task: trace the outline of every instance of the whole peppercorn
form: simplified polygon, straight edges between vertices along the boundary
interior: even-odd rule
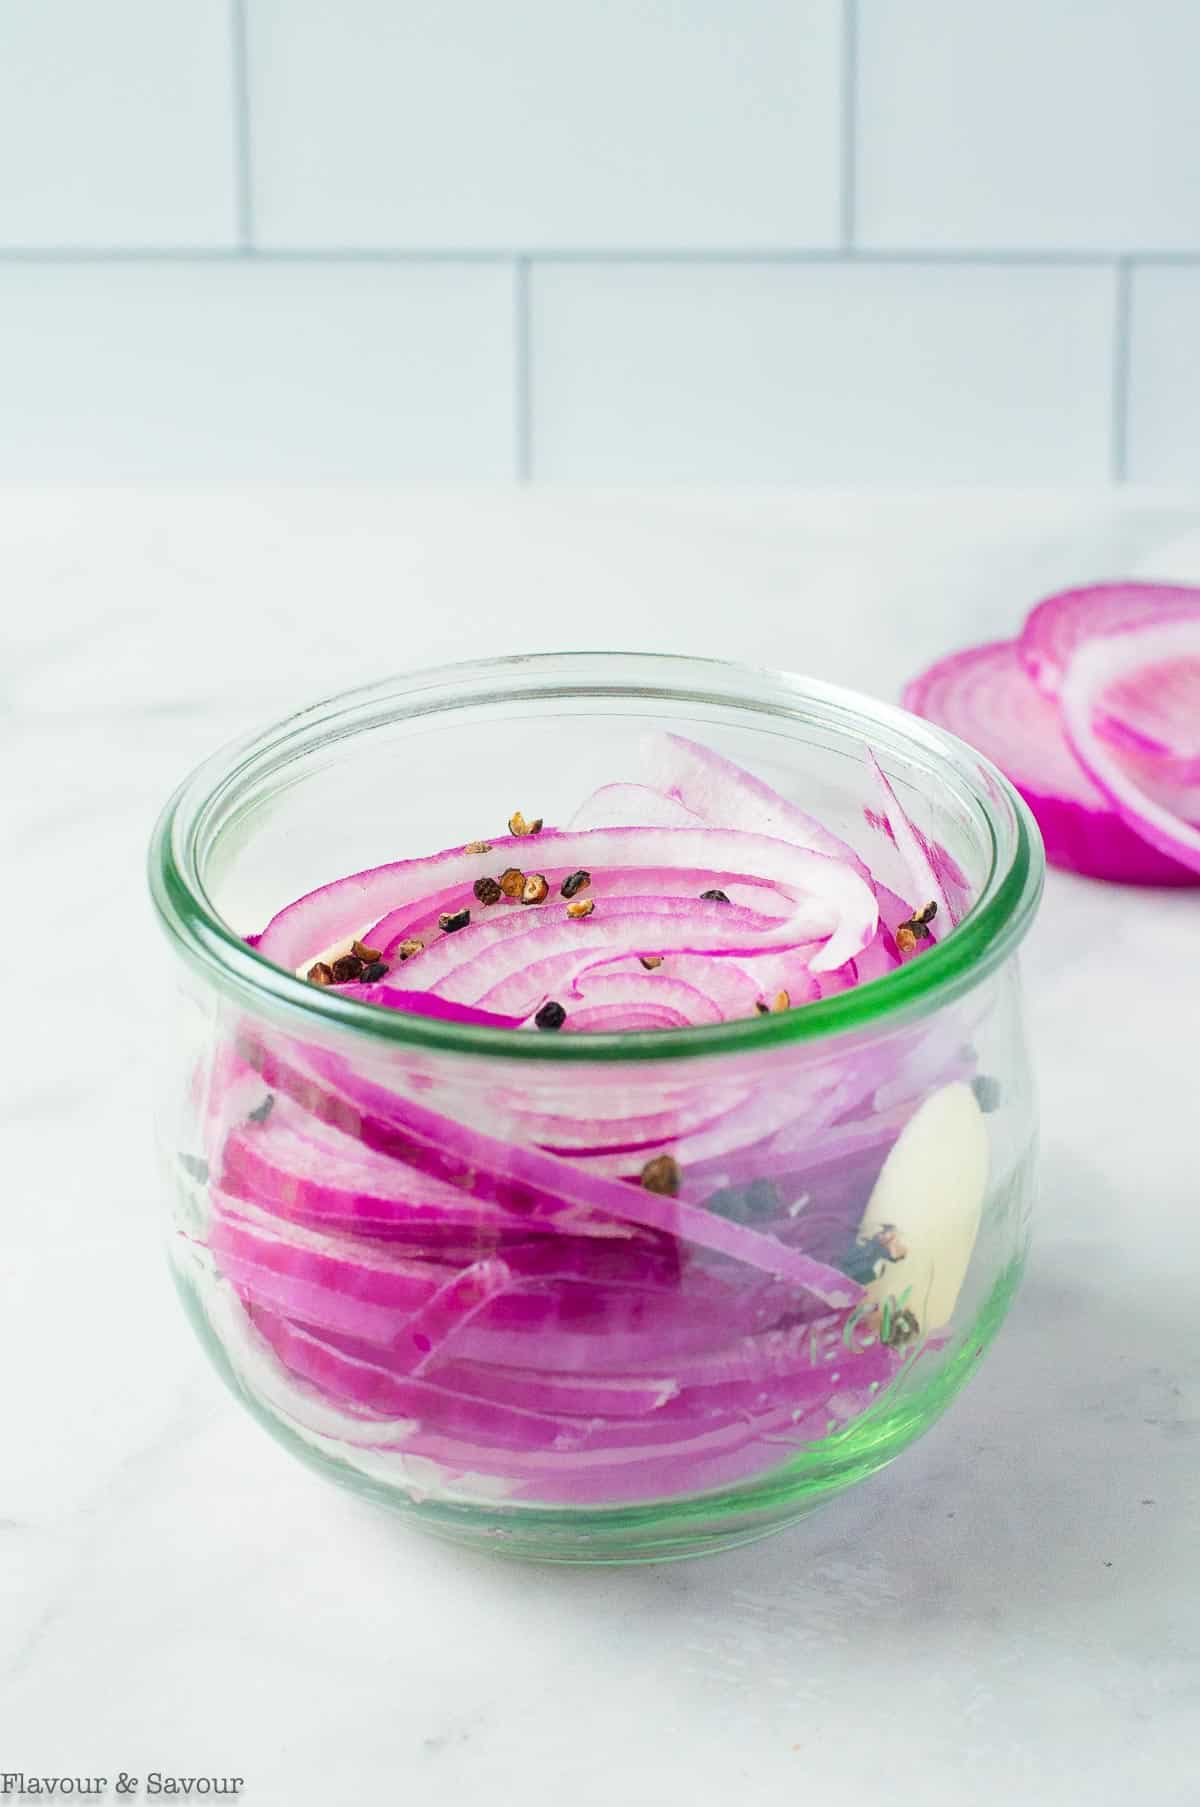
[[[640,1185],[650,1192],[673,1197],[678,1195],[681,1183],[681,1173],[677,1161],[670,1154],[663,1154],[649,1160],[641,1170]]]
[[[555,1000],[549,1000],[539,1008],[534,1018],[535,1025],[541,1031],[555,1031],[561,1028],[566,1019],[567,1014],[563,1006]]]
[[[389,969],[386,963],[378,959],[365,966],[361,976],[364,983],[376,983],[385,977]]]
[[[500,886],[496,880],[490,877],[482,877],[474,882],[473,893],[477,901],[485,906],[493,905],[499,901],[503,894]]]
[[[563,882],[561,886],[561,895],[568,900],[575,897],[578,892],[590,887],[591,875],[586,870],[580,869],[569,875]]]
[[[347,954],[334,961],[332,965],[332,976],[334,984],[342,984],[357,981],[361,976],[363,969],[363,963],[357,955]]]

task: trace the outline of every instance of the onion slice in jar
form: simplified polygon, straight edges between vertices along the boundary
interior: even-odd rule
[[[1200,718],[1200,624],[1199,620],[1159,623],[1080,645],[1073,656],[1062,687],[1061,704],[1066,739],[1090,780],[1127,827],[1157,851],[1200,874],[1200,827],[1151,795],[1125,759],[1104,741],[1096,720],[1113,690],[1131,684],[1155,684],[1155,676],[1179,707],[1183,698],[1193,723]]]
[[[868,749],[867,760],[870,771],[883,800],[883,814],[908,873],[910,889],[907,901],[912,908],[920,909],[930,902],[934,903],[943,922],[953,921],[948,900],[927,848],[901,804],[892,785],[873,754]],[[929,938],[936,938],[940,930],[935,926],[929,928]]]
[[[697,1245],[774,1275],[834,1306],[853,1306],[862,1290],[843,1275],[757,1232],[725,1220],[685,1201],[584,1171],[576,1164],[533,1147],[511,1144],[460,1123],[360,1078],[336,1057],[316,1048],[295,1048],[308,1070],[301,1072],[259,1040],[246,1042],[245,1053],[272,1085],[317,1116],[344,1129],[353,1129],[365,1145],[453,1183],[464,1173],[470,1173],[473,1195],[528,1211],[530,1225],[538,1227],[596,1212]]]
[[[655,785],[704,821],[714,825],[735,824],[741,829],[780,839],[847,864],[865,879],[870,875],[854,850],[817,820],[754,775],[700,743],[672,733],[648,736],[642,748]]]

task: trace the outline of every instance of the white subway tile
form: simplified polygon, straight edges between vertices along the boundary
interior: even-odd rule
[[[0,479],[253,478],[506,479],[514,473],[512,272],[504,265],[252,264],[231,260],[215,262],[0,264]]]
[[[210,247],[232,244],[236,233],[230,10],[223,0],[10,0],[0,8],[0,245],[11,247]]]
[[[1128,474],[1135,481],[1194,484],[1200,477],[1200,266],[1167,266],[1136,269],[1132,274]]]
[[[1111,272],[1081,268],[799,263],[536,265],[532,276],[533,475],[550,479],[844,482],[1091,481],[1107,476],[1113,291]]]
[[[840,6],[833,0],[464,0],[415,7],[382,0],[248,0],[257,236],[263,245],[437,248],[739,248],[830,245],[836,241],[839,215]]]
[[[1181,248],[1200,246],[1200,108],[1195,100],[1200,53],[1200,7],[1195,0],[1088,0],[1088,5],[1027,0],[861,0],[858,36],[858,219],[860,242],[876,247]]]

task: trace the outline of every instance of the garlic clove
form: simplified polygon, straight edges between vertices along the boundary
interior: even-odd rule
[[[908,1289],[906,1304],[915,1314],[923,1334],[941,1328],[951,1318],[971,1260],[979,1229],[989,1167],[988,1135],[982,1112],[969,1085],[956,1081],[929,1096],[906,1126],[887,1157],[867,1205],[858,1234],[861,1243],[883,1235],[902,1253],[896,1260],[884,1259],[879,1276],[866,1285],[867,1296],[881,1306],[889,1296],[898,1302]]]

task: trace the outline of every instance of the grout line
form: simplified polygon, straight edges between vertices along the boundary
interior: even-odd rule
[[[20,265],[29,264],[59,265],[134,264],[190,262],[226,263],[244,261],[250,253],[240,248],[203,246],[182,247],[130,247],[95,249],[72,247],[16,248],[0,247],[0,264]]]
[[[528,484],[532,475],[532,415],[530,313],[530,259],[523,255],[516,258],[513,265],[514,313],[514,431],[515,437],[514,460],[516,481]]]
[[[1129,396],[1131,353],[1132,298],[1132,261],[1121,257],[1115,264],[1115,290],[1112,379],[1112,405],[1110,435],[1110,475],[1114,483],[1124,483],[1128,478]]]
[[[231,0],[231,22],[232,85],[237,227],[239,246],[245,252],[253,246],[254,220],[251,152],[251,124],[247,12],[247,0]]]
[[[863,264],[943,267],[953,265],[1000,267],[1110,267],[1116,254],[1112,249],[1062,250],[1023,249],[891,248],[843,246],[823,248],[780,248],[764,247],[737,249],[616,250],[554,249],[530,254],[537,263],[699,263],[740,265],[761,263],[780,264]],[[1200,263],[1200,250],[1194,260]]]
[[[857,0],[843,0],[842,21],[842,81],[840,130],[841,238],[843,250],[850,251],[854,247],[856,232],[857,197],[858,31]]]
[[[1193,265],[1200,261],[1200,255],[1196,250],[1164,249],[1147,249],[1116,254],[1124,257],[1132,268],[1140,264],[1165,265]]]
[[[473,264],[492,265],[581,264],[604,265],[863,265],[928,267],[1071,268],[1112,268],[1115,262],[1131,270],[1145,264],[1200,268],[1200,252],[1123,252],[1100,249],[1060,251],[1025,249],[995,250],[840,248],[779,248],[649,250],[634,248],[529,250],[523,249],[321,247],[269,248],[248,244],[235,247],[198,245],[101,247],[68,246],[0,246],[0,263],[93,264],[197,261],[320,264]]]

